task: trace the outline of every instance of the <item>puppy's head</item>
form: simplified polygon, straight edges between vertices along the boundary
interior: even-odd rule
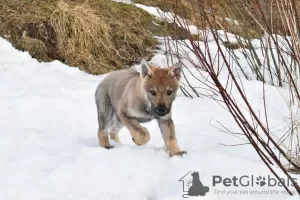
[[[172,104],[176,96],[177,91],[180,85],[180,77],[182,69],[182,63],[180,62],[174,65],[167,68],[159,68],[154,66],[148,65],[148,63],[143,60],[142,65],[142,69],[141,73],[142,85],[143,91],[147,100],[150,102],[152,111],[159,117],[165,116],[170,113]]]

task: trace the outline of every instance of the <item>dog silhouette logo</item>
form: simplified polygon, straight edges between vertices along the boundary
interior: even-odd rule
[[[183,193],[182,197],[187,198],[190,196],[205,196],[208,191],[209,193],[209,188],[208,186],[204,186],[200,180],[199,173],[196,171],[192,172],[191,170],[178,181],[181,181],[183,185],[183,189],[184,195]]]

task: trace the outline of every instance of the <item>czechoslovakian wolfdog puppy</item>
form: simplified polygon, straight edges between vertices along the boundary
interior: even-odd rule
[[[180,84],[180,76],[182,68],[182,63],[180,62],[168,68],[160,68],[148,65],[147,61],[142,61],[142,66],[141,73],[132,68],[116,71],[110,74],[98,85],[95,96],[96,100],[98,115],[98,137],[100,146],[109,149],[113,147],[109,141],[109,137],[116,142],[120,142],[118,134],[121,128],[125,126],[129,131],[135,144],[140,146],[145,144],[149,141],[150,137],[148,130],[139,124],[156,119],[158,123],[163,138],[165,143],[165,148],[170,156],[186,154],[186,152],[181,150],[178,146],[173,121],[171,117],[171,108]]]

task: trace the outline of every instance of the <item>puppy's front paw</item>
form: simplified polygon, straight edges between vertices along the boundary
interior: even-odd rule
[[[188,154],[187,153],[186,151],[170,151],[168,152],[170,157],[177,156],[181,156],[181,158],[184,154]]]
[[[132,139],[135,144],[139,146],[146,144],[150,139],[150,135],[147,129],[145,128],[141,128]]]

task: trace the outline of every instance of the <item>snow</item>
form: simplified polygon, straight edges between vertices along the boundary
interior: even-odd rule
[[[111,0],[119,3],[121,3],[132,4],[132,1],[130,0]]]
[[[169,158],[163,149],[163,141],[155,121],[145,124],[151,134],[151,140],[147,145],[140,147],[134,145],[127,130],[123,128],[120,134],[122,144],[115,144],[115,148],[109,151],[98,147],[96,134],[97,130],[96,108],[94,101],[94,94],[96,87],[105,75],[99,76],[89,75],[75,68],[67,66],[57,61],[49,63],[41,63],[31,58],[28,53],[19,51],[13,48],[9,42],[0,38],[0,174],[0,189],[1,199],[10,200],[26,199],[37,200],[54,200],[61,199],[70,200],[93,199],[172,200],[183,199],[182,183],[177,180],[190,171],[198,171],[202,182],[205,186],[209,186],[210,190],[202,199],[284,199],[290,196],[286,194],[239,194],[243,190],[267,191],[271,189],[279,191],[284,191],[283,187],[227,187],[220,184],[212,187],[212,177],[218,175],[228,177],[247,175],[266,176],[270,174],[253,149],[248,145],[233,147],[224,146],[219,144],[236,144],[246,142],[229,134],[223,133],[216,128],[218,120],[232,131],[239,131],[230,115],[226,112],[215,102],[205,97],[190,99],[179,95],[175,102],[173,115],[180,147],[189,153],[183,157]],[[275,87],[268,86],[267,90],[277,101],[268,101],[268,106],[273,114],[268,119],[275,124],[283,119],[286,111],[282,110],[282,103]],[[259,99],[262,83],[255,81],[245,82],[251,102]],[[150,61],[164,68],[166,61],[165,56],[161,52]],[[226,192],[238,190],[238,194],[230,194]],[[225,190],[225,195],[215,192]],[[262,107],[257,100],[257,109]]]
[[[287,200],[298,200],[299,198],[299,196],[295,195],[293,196],[292,196],[286,199]]]
[[[160,9],[156,7],[143,5],[141,4],[133,4],[137,7],[142,9],[146,11],[152,15],[154,15],[157,19],[166,21],[169,23],[174,23],[174,22],[179,26],[185,24],[185,22],[186,20],[177,16],[175,19],[175,14],[171,12],[165,12]],[[201,31],[197,29],[197,27],[193,25],[189,25],[185,28],[193,34],[197,34],[201,33]]]
[[[135,4],[137,7],[142,9],[159,18],[163,17],[167,17],[170,21],[174,20],[174,14],[170,12],[164,12],[158,8],[156,7],[143,5],[141,4]]]

